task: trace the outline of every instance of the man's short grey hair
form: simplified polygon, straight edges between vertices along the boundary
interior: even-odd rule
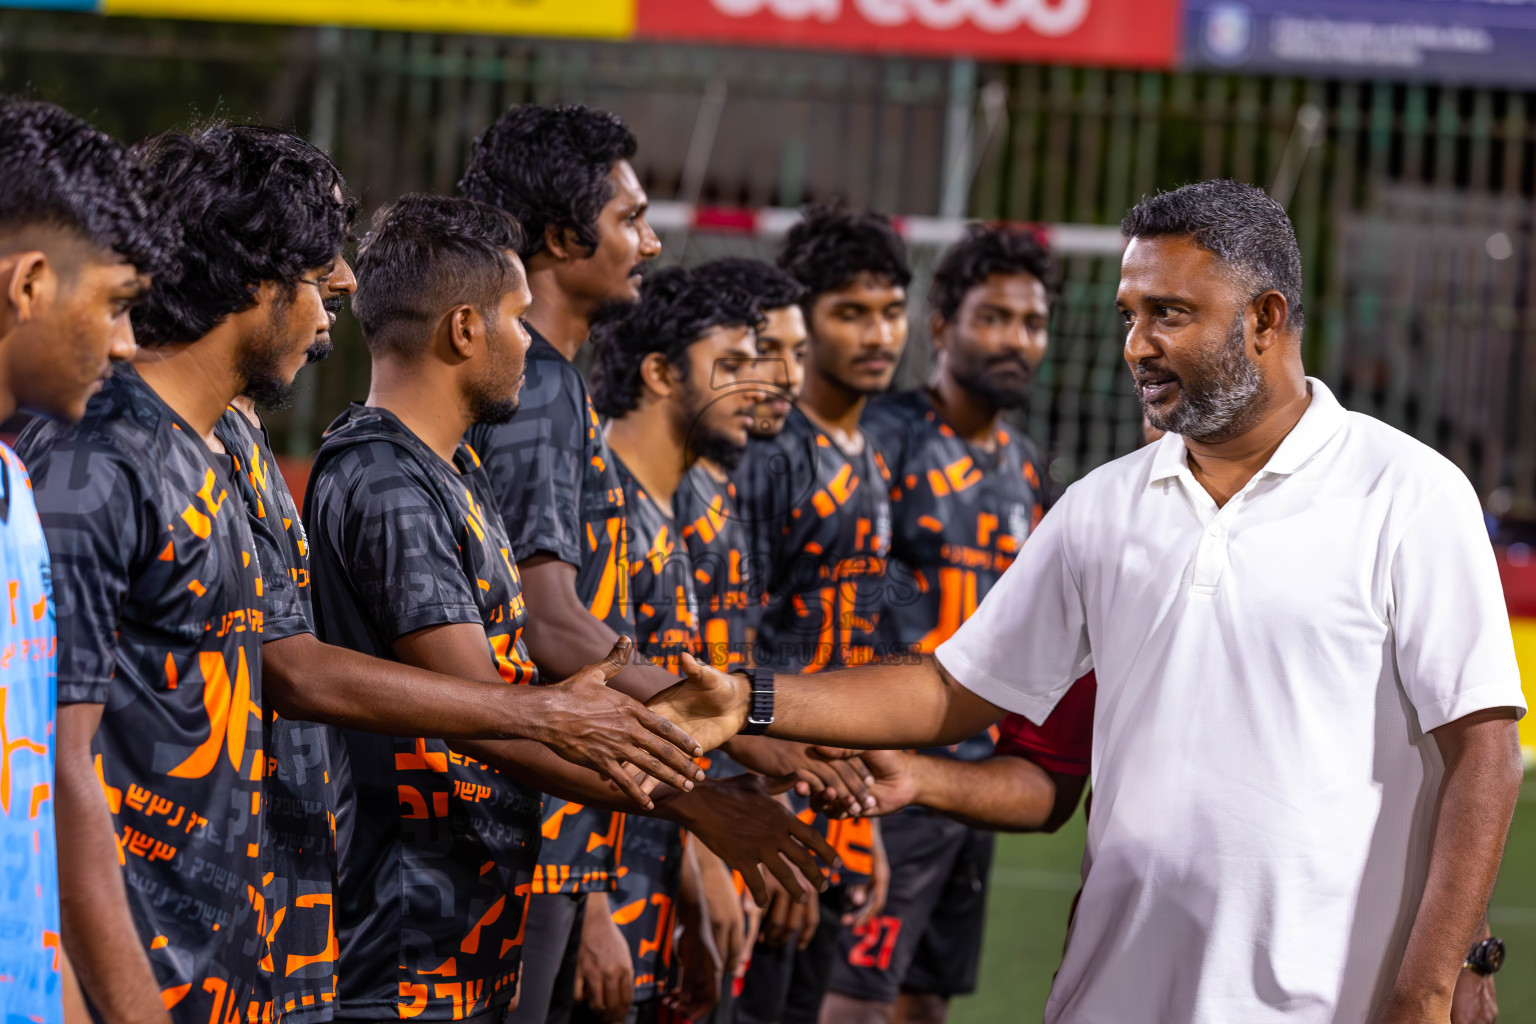
[[[1287,301],[1289,327],[1300,331],[1304,326],[1301,257],[1293,226],[1284,208],[1259,188],[1230,180],[1216,179],[1194,183],[1144,199],[1129,211],[1121,223],[1122,233],[1131,240],[1183,235],[1222,260],[1249,290],[1249,300],[1269,290],[1279,291]]]

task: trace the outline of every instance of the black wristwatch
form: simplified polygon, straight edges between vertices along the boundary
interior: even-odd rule
[[[1463,967],[1483,976],[1491,975],[1499,971],[1503,965],[1505,957],[1505,946],[1502,940],[1496,937],[1490,937],[1479,942],[1472,947],[1464,963]]]
[[[746,678],[750,687],[750,695],[747,719],[740,732],[746,735],[760,735],[766,733],[774,718],[774,674],[772,669],[758,667],[744,670],[740,674]]]

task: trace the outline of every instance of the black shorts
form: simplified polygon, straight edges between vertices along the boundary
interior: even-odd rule
[[[881,829],[892,871],[888,900],[881,916],[860,927],[841,927],[827,988],[847,997],[893,1004],[901,992],[952,997],[975,991],[983,938],[986,897],[994,846],[994,835],[924,811],[910,811],[884,818]]]
[[[817,1024],[840,929],[838,922],[844,909],[845,889],[835,885],[821,895],[820,922],[817,932],[805,950],[797,950],[792,942],[774,948],[760,943],[754,947],[740,995],[735,1003],[737,1024]]]

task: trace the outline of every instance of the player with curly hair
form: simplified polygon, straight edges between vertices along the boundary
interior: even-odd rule
[[[683,268],[669,268],[648,276],[636,304],[607,308],[593,325],[593,404],[608,420],[606,435],[624,491],[633,562],[630,589],[641,654],[675,672],[684,652],[702,657],[694,570],[674,509],[688,471],[701,457],[733,469],[745,452],[753,407],[757,403],[755,329],[762,319],[753,295]],[[671,993],[687,1019],[699,1019],[719,995],[720,966],[708,938],[707,899],[699,899],[698,871],[691,848],[685,861],[681,830],[666,821],[630,816],[627,825],[612,913],[628,944],[634,969],[634,1018],[654,1021],[662,999]],[[684,928],[678,945],[680,985],[672,985],[672,944],[655,938],[670,935],[678,916]],[[588,996],[594,1013],[616,1018],[620,1009]]]
[[[753,558],[766,568],[766,594],[755,647],[756,664],[779,671],[812,674],[875,660],[883,598],[884,567],[890,544],[889,475],[880,455],[858,425],[868,398],[888,388],[907,339],[907,287],[911,278],[905,247],[888,217],[829,206],[810,208],[785,238],[777,265],[806,289],[800,304],[810,336],[802,392],[776,437],[752,442],[738,485],[746,518],[753,524]],[[829,835],[844,861],[843,884],[823,896],[821,922],[808,946],[798,951],[790,944],[755,952],[737,1012],[747,1022],[814,1022],[818,1016],[839,919],[862,920],[879,912],[884,863],[877,832],[868,819],[831,823]]]
[[[630,162],[638,147],[631,131],[612,113],[577,105],[543,106],[528,104],[508,108],[477,138],[459,192],[512,213],[524,229],[523,258],[534,300],[525,321],[532,338],[520,413],[508,424],[474,426],[469,439],[491,475],[532,614],[525,637],[532,659],[546,674],[559,675],[607,652],[618,635],[636,633],[627,595],[630,568],[623,491],[583,377],[572,361],[586,341],[594,312],[605,303],[637,299],[642,265],[660,254],[661,243],[644,219],[649,201]],[[542,1024],[569,1016],[585,922],[588,961],[598,959],[620,990],[621,974],[629,969],[605,894],[614,886],[614,858],[623,823],[607,811],[551,800],[545,802],[544,848],[528,919],[530,959],[514,1024]],[[642,700],[670,685],[676,677],[637,658],[619,672],[612,685]]]
[[[133,318],[144,348],[92,401],[82,426],[33,425],[21,440],[39,466],[37,501],[53,550],[61,642],[61,811],[84,838],[65,852],[66,931],[84,944],[79,971],[97,1010],[113,1020],[158,999],[179,1019],[204,1019],[215,1009],[322,1020],[335,1013],[335,934],[329,900],[335,856],[327,813],[346,809],[345,769],[319,734],[294,739],[297,721],[319,721],[386,733],[425,731],[447,738],[529,736],[590,763],[598,747],[613,776],[630,785],[619,760],[664,769],[664,780],[685,786],[693,775],[681,733],[605,687],[510,688],[441,677],[322,644],[312,636],[303,530],[250,420],[230,407],[241,395],[280,402],[300,369],[329,349],[331,275],[351,276],[339,259],[354,209],[329,158],[295,136],[265,128],[214,125],[192,134],[167,133],[138,146],[135,152],[167,192],[169,215],[185,227],[173,255],[180,276],[156,282]],[[613,727],[659,733],[658,762],[628,741],[612,748]],[[143,945],[122,941],[136,929]]]

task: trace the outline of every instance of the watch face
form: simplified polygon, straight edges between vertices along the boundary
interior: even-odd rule
[[[1505,947],[1501,939],[1491,938],[1483,943],[1481,950],[1487,974],[1495,973],[1502,967],[1505,955]]]

